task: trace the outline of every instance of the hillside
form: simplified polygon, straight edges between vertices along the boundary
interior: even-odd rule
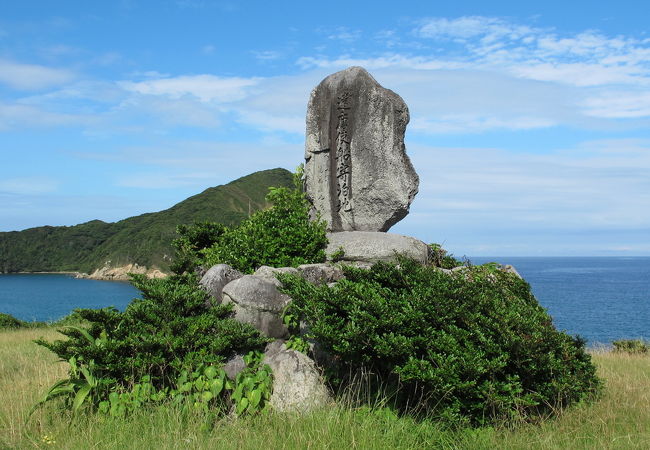
[[[291,186],[292,174],[287,170],[278,168],[254,173],[217,187],[210,188],[163,211],[132,217],[113,223],[96,220],[73,226],[45,226],[10,232],[0,232],[0,272],[75,271],[88,272],[105,265],[109,260],[111,266],[135,263],[149,267],[167,268],[167,261],[173,253],[170,243],[176,236],[175,230],[178,224],[188,224],[197,221],[212,221],[234,226],[249,215],[249,210],[253,212],[268,206],[265,200],[269,187]]]

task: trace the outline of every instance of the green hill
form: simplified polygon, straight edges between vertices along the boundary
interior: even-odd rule
[[[287,170],[278,168],[254,173],[222,186],[210,188],[163,211],[132,217],[113,223],[96,220],[73,226],[46,226],[11,232],[0,232],[0,272],[73,271],[89,272],[105,265],[109,260],[112,267],[133,263],[149,267],[167,268],[168,262],[173,253],[170,243],[176,236],[175,229],[178,224],[188,224],[198,221],[211,221],[231,225],[237,224],[252,212],[269,206],[265,200],[269,187],[292,186],[292,174]]]

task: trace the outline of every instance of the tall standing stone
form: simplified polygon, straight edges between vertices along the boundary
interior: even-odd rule
[[[313,207],[312,214],[318,212],[327,223],[329,231],[385,231],[407,215],[410,205],[418,191],[419,179],[405,151],[404,136],[409,119],[408,109],[401,97],[392,91],[384,88],[362,67],[352,67],[326,77],[312,92],[308,103],[305,158],[305,186],[307,195]]]

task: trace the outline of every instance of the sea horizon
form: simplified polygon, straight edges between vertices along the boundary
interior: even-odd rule
[[[556,327],[572,335],[579,335],[585,338],[590,346],[609,345],[612,341],[622,339],[650,339],[650,256],[477,256],[465,258],[472,264],[478,265],[490,262],[512,265],[530,285],[533,293],[539,302],[550,314]],[[77,308],[98,308],[110,306],[123,310],[133,298],[139,297],[140,292],[128,283],[74,278],[73,273],[21,273],[17,274],[0,274],[0,312],[7,313],[25,321],[53,321],[65,316]]]

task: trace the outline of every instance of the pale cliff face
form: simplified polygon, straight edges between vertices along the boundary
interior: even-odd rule
[[[77,277],[82,278],[87,278],[101,280],[126,281],[130,280],[129,279],[128,273],[143,274],[150,278],[163,278],[168,275],[159,270],[154,268],[150,269],[146,267],[135,264],[128,264],[128,265],[116,267],[110,267],[106,266],[96,270],[90,274],[78,274]]]

